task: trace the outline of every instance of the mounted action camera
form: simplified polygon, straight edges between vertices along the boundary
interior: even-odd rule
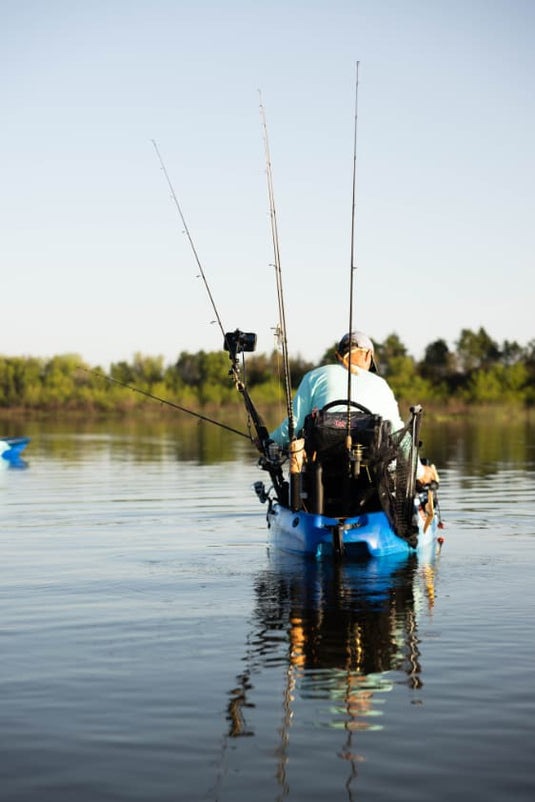
[[[256,350],[257,336],[255,333],[244,333],[237,329],[233,332],[225,333],[224,349],[234,356],[239,353],[246,352],[253,352]]]

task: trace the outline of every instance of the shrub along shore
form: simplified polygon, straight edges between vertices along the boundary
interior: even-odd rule
[[[151,412],[159,407],[153,399],[125,387],[121,383],[195,411],[204,411],[241,406],[241,398],[229,377],[228,355],[223,351],[190,353],[183,350],[173,365],[164,365],[164,358],[135,354],[133,360],[112,363],[108,372],[99,366],[88,366],[77,354],[64,354],[49,358],[0,356],[0,411],[5,415],[81,412],[85,414],[127,414],[137,411]],[[518,411],[535,406],[535,339],[525,346],[505,340],[500,346],[481,328],[476,332],[463,328],[454,350],[450,350],[446,342],[440,339],[427,346],[423,359],[418,361],[411,356],[396,334],[392,334],[375,347],[381,374],[390,383],[403,411],[410,404],[422,403],[427,413],[457,415],[483,407]],[[275,408],[281,404],[282,359],[277,351],[269,355],[251,353],[246,360],[245,377],[253,399],[259,408]],[[316,366],[298,357],[290,360],[292,384],[295,389],[305,372]],[[334,344],[324,355],[319,364],[334,361]],[[111,382],[99,374],[106,374],[116,381]]]

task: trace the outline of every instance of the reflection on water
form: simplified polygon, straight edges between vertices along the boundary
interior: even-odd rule
[[[290,732],[296,725],[300,715],[309,716],[311,704],[316,712],[314,726],[341,731],[344,735],[337,755],[351,764],[350,779],[355,776],[360,757],[352,736],[357,732],[381,730],[385,698],[395,685],[404,684],[415,692],[423,686],[417,619],[422,606],[430,610],[435,603],[434,586],[437,557],[432,552],[430,558],[398,558],[339,565],[328,562],[307,561],[287,555],[271,554],[270,568],[257,576],[254,584],[256,603],[253,619],[253,629],[248,640],[245,657],[246,668],[237,678],[237,685],[230,690],[227,708],[228,736],[233,739],[257,734],[250,712],[262,722],[262,713],[256,700],[261,672],[283,666],[285,679],[281,705],[282,717],[278,727],[277,776],[284,797],[288,791],[286,769]]]
[[[13,436],[25,435],[32,438],[31,446],[25,454],[29,460],[32,454],[74,462],[86,460],[90,454],[97,456],[105,454],[112,459],[146,462],[172,459],[200,464],[213,464],[232,461],[249,454],[254,461],[256,452],[248,440],[218,427],[163,408],[161,416],[157,418],[136,416],[125,418],[91,419],[69,416],[51,420],[29,420],[24,423],[0,421],[2,428]],[[242,416],[222,415],[213,416],[247,434],[247,426]]]
[[[488,802],[531,802],[534,796],[532,751],[535,715],[533,692],[535,510],[533,427],[517,423],[488,431],[487,424],[424,424],[424,445],[441,470],[441,504],[447,527],[445,547],[439,560],[335,566],[266,554],[265,511],[253,494],[256,455],[245,439],[164,414],[160,420],[22,422],[1,427],[6,434],[33,438],[25,453],[29,470],[1,472],[2,526],[0,532],[2,560],[0,689],[2,696],[0,795],[5,800],[71,802],[156,800],[160,802],[271,802],[284,798],[314,802],[367,799],[420,802],[462,800],[471,786]]]
[[[205,422],[199,422],[187,416],[162,407],[160,417],[142,417],[97,419],[63,416],[58,419],[14,421],[0,417],[0,428],[6,436],[29,436],[33,439],[27,457],[33,452],[76,460],[81,453],[75,437],[84,439],[84,450],[91,448],[96,452],[110,448],[113,455],[141,461],[168,459],[170,455],[177,459],[205,464],[224,462],[249,455],[253,462],[257,454],[246,439]],[[440,470],[452,466],[478,476],[491,474],[504,467],[522,465],[524,470],[535,470],[535,413],[526,412],[523,416],[509,420],[494,418],[490,412],[487,416],[441,420],[427,418],[424,411],[423,440],[423,454],[433,460]],[[247,421],[238,410],[225,410],[212,416],[246,433]]]
[[[458,469],[477,476],[489,475],[509,465],[522,465],[525,470],[535,471],[535,413],[527,412],[519,418],[505,419],[497,419],[490,413],[478,417],[462,418],[440,422],[424,419],[423,437],[425,454],[433,459],[438,466],[446,467],[452,465]]]

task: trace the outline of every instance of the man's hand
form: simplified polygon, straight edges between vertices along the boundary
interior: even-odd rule
[[[428,485],[434,482],[439,485],[439,478],[438,473],[434,465],[423,465],[423,472],[421,476],[419,476],[417,481],[422,485]]]

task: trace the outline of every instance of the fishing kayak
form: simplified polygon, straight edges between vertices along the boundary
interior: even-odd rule
[[[282,479],[282,462],[278,474],[273,468],[273,460],[260,460],[260,467],[270,473],[274,485],[267,492],[263,482],[256,482],[254,488],[260,502],[268,503],[267,520],[272,548],[280,551],[320,558],[348,559],[403,557],[423,552],[439,542],[438,532],[442,527],[437,498],[438,476],[433,468],[437,480],[424,486],[417,481],[422,408],[411,407],[411,417],[402,430],[391,432],[389,423],[374,415],[351,412],[349,420],[351,450],[341,425],[347,421],[347,414],[325,409],[307,417],[299,454],[289,455],[290,470],[287,482]]]
[[[279,314],[276,332],[281,347],[287,408],[287,429],[284,435],[269,432],[250,396],[245,379],[245,353],[255,351],[257,338],[254,332],[225,331],[180,205],[155,141],[154,147],[215,314],[231,364],[229,375],[243,401],[248,417],[248,433],[241,432],[178,405],[171,406],[229,430],[252,441],[260,453],[258,466],[270,476],[270,485],[260,481],[254,483],[254,490],[261,504],[268,503],[267,521],[275,547],[284,551],[340,560],[347,558],[404,556],[420,551],[435,542],[440,524],[437,500],[438,476],[432,464],[424,471],[419,454],[422,407],[411,407],[411,417],[404,426],[390,399],[377,405],[379,414],[358,402],[351,394],[351,372],[378,370],[373,358],[373,344],[366,335],[353,343],[353,278],[355,271],[353,252],[355,215],[356,105],[355,113],[349,314],[348,334],[341,339],[348,347],[335,349],[337,361],[349,372],[344,395],[329,401],[320,394],[311,407],[297,424],[291,394],[291,381],[277,231],[267,130],[262,103],[266,164]],[[138,389],[136,391],[160,401],[157,397]],[[358,352],[361,360],[351,358]]]
[[[8,438],[0,438],[0,456],[11,465],[19,465],[21,461],[21,453],[26,447],[30,441],[30,437]]]

